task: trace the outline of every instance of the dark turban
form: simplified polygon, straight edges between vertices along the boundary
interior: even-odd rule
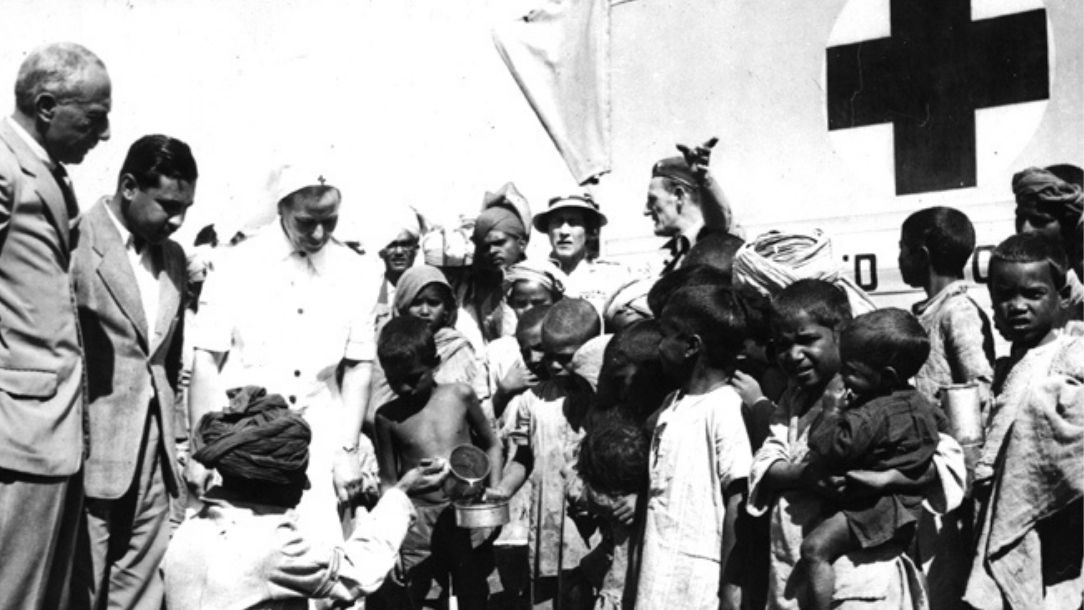
[[[1074,227],[1080,220],[1084,206],[1084,194],[1079,186],[1065,181],[1046,169],[1030,167],[1014,175],[1012,185],[1018,208],[1047,215],[1059,221],[1063,226]]]
[[[223,411],[205,414],[200,420],[197,433],[200,447],[193,457],[208,467],[217,469],[222,476],[247,481],[261,481],[277,485],[305,487],[307,483],[308,447],[311,440],[310,428],[301,415],[290,410],[281,395],[267,393],[263,387],[248,386],[229,390],[230,406]]]
[[[526,236],[526,229],[518,214],[508,208],[501,206],[494,206],[486,209],[479,215],[476,221],[473,234],[473,242],[480,244],[490,232],[495,230],[520,237]]]

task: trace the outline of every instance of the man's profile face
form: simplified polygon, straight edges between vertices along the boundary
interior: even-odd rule
[[[51,120],[44,126],[43,143],[48,153],[57,161],[74,164],[82,162],[86,154],[100,141],[108,140],[110,136],[108,115],[111,109],[111,84],[106,70],[91,67],[75,87],[72,96],[61,100],[56,100]]]
[[[668,237],[678,234],[680,229],[679,223],[680,215],[677,196],[666,188],[666,183],[664,178],[655,177],[650,180],[644,214],[652,219],[654,235]]]
[[[144,189],[139,187],[134,177],[126,174],[122,179],[122,211],[127,228],[135,235],[155,244],[163,242],[182,225],[188,208],[192,205],[194,198],[195,183],[161,176],[157,185]]]
[[[283,228],[289,240],[296,250],[312,254],[323,248],[330,239],[337,225],[341,196],[337,189],[332,188],[319,197],[293,197],[293,201],[282,206],[281,214]]]

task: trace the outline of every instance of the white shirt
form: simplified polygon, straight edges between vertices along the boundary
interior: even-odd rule
[[[149,244],[145,244],[141,251],[137,252],[132,234],[115,215],[111,207],[106,203],[105,207],[109,217],[120,234],[135,278],[140,295],[147,327],[148,338],[155,332],[159,303],[159,283],[158,274],[160,270],[156,269],[150,251]],[[102,202],[107,202],[109,198],[105,198]]]
[[[207,276],[193,330],[193,347],[228,354],[222,373],[223,389],[254,384],[283,395],[293,407],[300,408],[335,386],[335,370],[341,360],[370,361],[375,357],[373,314],[381,269],[343,244],[333,240],[312,256],[295,250],[278,222],[232,249],[223,249],[215,269]]]
[[[605,311],[606,306],[615,293],[632,278],[631,272],[625,265],[611,261],[583,259],[571,272],[566,274],[566,283],[565,287],[567,295],[585,299],[593,305],[601,316]],[[556,259],[550,259],[557,263]]]
[[[24,142],[45,165],[51,169],[57,164],[52,159],[48,153],[32,135],[28,132],[13,118],[9,116],[4,118],[8,125]]]

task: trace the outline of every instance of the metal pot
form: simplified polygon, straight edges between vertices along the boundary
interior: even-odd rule
[[[451,476],[446,479],[445,486],[445,492],[452,500],[468,500],[481,497],[484,492],[491,467],[488,457],[481,449],[473,445],[464,444],[453,449],[449,458]]]
[[[454,503],[456,522],[457,526],[463,528],[480,528],[497,527],[508,523],[510,519],[508,500],[494,503],[482,502],[478,503],[458,502]]]

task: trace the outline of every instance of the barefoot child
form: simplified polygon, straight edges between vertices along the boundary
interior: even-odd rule
[[[423,319],[401,317],[390,320],[380,334],[378,356],[396,398],[383,406],[376,412],[375,429],[381,481],[386,486],[392,484],[399,474],[436,458],[448,459],[454,447],[474,442],[488,454],[491,465],[491,485],[499,480],[502,464],[501,449],[473,391],[465,383],[435,384],[432,376],[439,362],[431,329]],[[418,517],[408,533],[401,552],[402,589],[385,586],[386,601],[392,608],[411,603],[415,607],[424,602],[434,582],[442,589],[441,598],[447,598],[451,586],[463,609],[484,607],[488,595],[487,577],[492,567],[491,531],[457,529],[450,499],[442,489],[412,496]]]
[[[810,437],[810,467],[816,472],[838,475],[854,470],[884,471],[894,469],[916,479],[929,468],[938,443],[939,413],[934,404],[908,385],[908,380],[921,368],[929,352],[929,341],[924,330],[912,315],[899,309],[881,309],[858,317],[846,325],[841,334],[840,353],[843,383],[853,396],[838,413],[828,410]],[[861,549],[872,549],[894,540],[908,544],[920,512],[923,495],[915,493],[890,493],[879,495],[844,494],[834,512],[807,534],[801,548],[802,558],[807,563],[812,589],[812,608],[826,610],[831,607],[835,581],[832,563],[844,554]]]

